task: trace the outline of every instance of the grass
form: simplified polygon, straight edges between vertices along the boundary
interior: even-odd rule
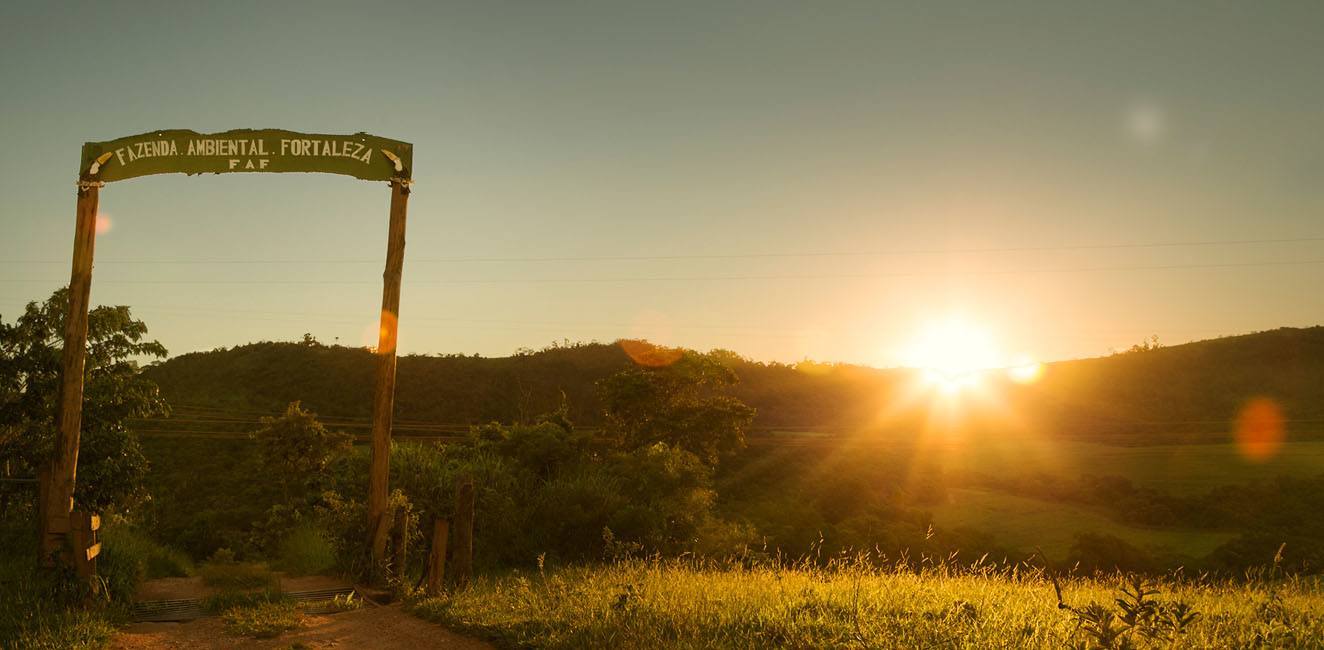
[[[1233,443],[1137,446],[1121,446],[1046,438],[983,438],[976,440],[955,440],[935,445],[924,452],[925,459],[950,474],[977,473],[998,476],[1014,476],[1041,473],[1069,478],[1086,474],[1123,477],[1142,487],[1149,487],[1180,495],[1201,494],[1219,486],[1272,479],[1280,475],[1313,476],[1324,473],[1324,441],[1298,441],[1285,443],[1275,457],[1257,463],[1243,457]]]
[[[302,627],[305,623],[304,616],[295,603],[283,600],[274,600],[246,606],[233,607],[223,612],[222,616],[228,633],[256,638],[274,638],[285,632]]]
[[[955,571],[935,566],[922,570],[877,570],[857,562],[843,562],[832,568],[701,568],[691,562],[633,561],[608,566],[567,568],[534,575],[513,574],[479,579],[466,591],[444,597],[412,601],[410,608],[417,616],[488,638],[505,647],[579,648],[588,647],[692,647],[699,648],[860,647],[881,648],[970,647],[1060,648],[1079,643],[1088,648],[1094,639],[1077,612],[1059,608],[1052,584],[1037,572]],[[1224,582],[1166,580],[1155,597],[1187,606],[1197,613],[1176,641],[1177,647],[1318,647],[1324,643],[1324,594],[1318,581],[1239,584]],[[1109,612],[1122,584],[1117,578],[1074,578],[1062,582],[1065,603],[1083,613]]]
[[[176,549],[162,545],[135,528],[122,525],[109,525],[101,533],[101,540],[107,553],[114,552],[133,558],[136,563],[135,570],[144,578],[186,577],[193,574],[194,568],[192,561],[186,554]]]
[[[276,589],[267,588],[259,591],[244,591],[229,589],[207,597],[203,603],[203,608],[210,613],[219,614],[225,623],[227,632],[237,635],[258,638],[274,638],[287,631],[304,626],[304,616],[296,602]]]
[[[205,611],[215,614],[221,614],[232,609],[258,606],[265,603],[286,601],[286,597],[280,590],[266,589],[258,591],[241,591],[229,589],[207,596],[203,601],[202,606]]]
[[[38,650],[102,648],[114,632],[114,623],[124,613],[123,600],[136,586],[142,559],[132,547],[112,553],[108,551],[99,563],[108,588],[91,600],[93,607],[86,609],[82,606],[88,594],[86,583],[69,574],[41,571],[36,568],[35,526],[25,517],[0,517],[0,602],[0,648],[18,648]]]
[[[1003,546],[1028,553],[1039,546],[1051,559],[1064,559],[1078,532],[1098,532],[1114,535],[1140,548],[1155,554],[1173,553],[1192,558],[1203,557],[1222,544],[1233,538],[1232,534],[1170,528],[1154,529],[1129,526],[1118,523],[1097,512],[1069,504],[1011,495],[991,490],[951,488],[947,492],[951,501],[932,509],[935,523],[943,527],[969,526],[991,534]]]

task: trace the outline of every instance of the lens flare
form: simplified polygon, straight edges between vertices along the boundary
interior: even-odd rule
[[[375,352],[389,352],[394,350],[396,346],[396,338],[395,333],[397,325],[397,317],[389,311],[383,309],[379,323],[366,325],[361,333],[361,340],[364,346]]]
[[[1245,458],[1253,462],[1264,462],[1276,456],[1283,444],[1285,438],[1284,419],[1281,409],[1274,400],[1264,397],[1251,399],[1242,409],[1236,420],[1235,436],[1239,452]]]

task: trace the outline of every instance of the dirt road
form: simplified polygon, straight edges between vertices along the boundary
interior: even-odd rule
[[[430,650],[491,650],[492,646],[482,641],[458,635],[439,626],[411,616],[401,611],[398,605],[384,606],[367,605],[361,609],[328,615],[311,615],[306,617],[307,626],[272,639],[255,639],[236,636],[226,633],[221,617],[208,617],[185,623],[138,623],[122,629],[108,646],[113,650],[254,649],[299,648],[319,649],[323,648],[381,650],[402,648]]]

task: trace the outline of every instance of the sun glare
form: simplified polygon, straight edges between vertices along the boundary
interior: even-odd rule
[[[955,393],[978,384],[983,373],[1000,365],[998,349],[988,330],[960,319],[951,319],[927,326],[906,350],[904,362],[909,366],[922,370],[925,381],[946,393]]]
[[[1043,375],[1044,369],[1044,365],[1027,357],[1022,357],[1016,359],[1006,370],[1008,377],[1013,381],[1020,384],[1028,384],[1036,382]]]

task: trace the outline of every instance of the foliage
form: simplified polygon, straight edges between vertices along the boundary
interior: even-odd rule
[[[343,574],[355,576],[365,575],[367,570],[366,543],[368,536],[366,503],[342,497],[332,490],[324,493],[320,502],[316,507],[315,516],[321,528],[325,531],[336,561],[335,565]]]
[[[351,437],[347,434],[327,430],[314,414],[302,408],[300,402],[294,400],[280,417],[261,417],[259,428],[250,435],[259,442],[259,457],[264,474],[277,482],[286,501],[317,487],[317,479],[334,457],[349,448]]]
[[[672,362],[659,366],[638,366],[620,372],[598,383],[605,412],[605,432],[629,450],[665,443],[696,455],[710,463],[745,446],[744,436],[754,419],[755,410],[724,392],[739,381],[735,371],[716,357],[684,351]]]
[[[1069,612],[1077,619],[1072,647],[1093,650],[1124,650],[1143,647],[1170,647],[1182,643],[1184,635],[1201,615],[1185,601],[1159,601],[1152,597],[1160,593],[1159,583],[1134,575],[1122,577],[1122,583],[1118,588],[1119,596],[1113,600],[1115,608],[1095,602],[1079,608],[1067,604],[1063,599],[1060,583],[1054,578],[1053,584],[1058,597],[1058,608]]]
[[[261,540],[254,539],[254,522],[267,522],[270,517],[269,505],[279,498],[279,491],[267,480],[256,480],[253,472],[237,471],[237,468],[254,467],[258,464],[256,445],[244,439],[172,438],[144,437],[143,446],[153,465],[145,480],[152,497],[137,513],[144,529],[152,530],[159,539],[167,540],[195,559],[205,559],[221,548],[235,549],[245,554],[256,554],[259,549],[251,548],[258,541],[266,542],[268,535],[263,535]]]
[[[166,356],[166,349],[157,342],[145,339],[148,326],[132,317],[128,306],[101,306],[90,310],[84,384],[81,447],[75,497],[81,508],[94,511],[129,507],[144,497],[142,482],[148,466],[138,442],[125,424],[128,419],[166,414],[169,410],[155,383],[139,374],[138,358]],[[54,438],[54,419],[58,404],[61,353],[68,306],[68,289],[59,289],[43,303],[31,302],[12,326],[0,321],[0,458],[6,459],[7,471],[18,476],[32,476],[52,458]]]
[[[103,554],[99,561],[99,566],[103,575],[117,571],[107,571],[106,564],[123,562],[125,566],[119,573],[133,576],[135,584],[143,579],[190,576],[194,570],[192,561],[187,555],[176,549],[163,545],[141,530],[121,521],[115,521],[105,526],[101,532],[101,540],[103,544]]]
[[[323,530],[314,524],[308,523],[294,528],[279,544],[276,559],[277,566],[288,574],[297,576],[320,574],[334,567],[336,563],[335,548]]]
[[[43,571],[38,569],[32,555],[10,551],[28,546],[35,546],[35,526],[23,518],[2,518],[0,522],[0,562],[0,648],[32,648],[36,649],[99,648],[105,645],[114,631],[113,623],[121,617],[141,575],[140,568],[145,562],[136,546],[129,545],[113,550],[107,547],[99,561],[101,582],[97,591],[91,591],[88,582],[80,579],[70,571]],[[115,535],[114,528],[107,527],[106,534]]]

